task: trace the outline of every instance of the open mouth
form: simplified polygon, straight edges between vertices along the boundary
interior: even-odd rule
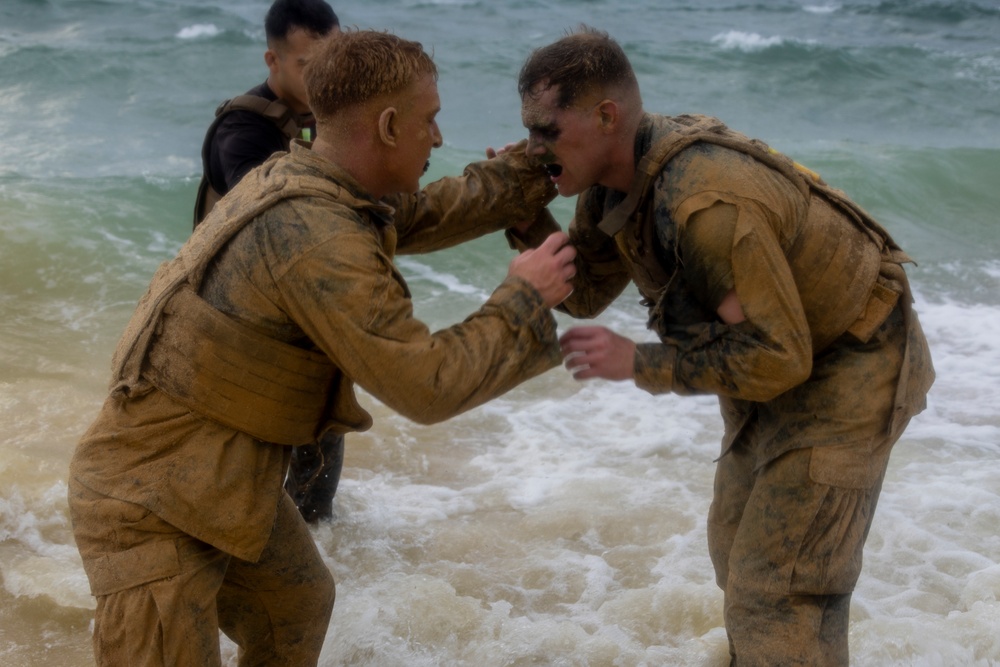
[[[426,161],[424,166],[423,169],[423,173],[426,174],[430,167],[430,162],[428,161],[430,160]]]
[[[556,163],[550,163],[545,165],[545,168],[547,172],[551,177],[556,178],[560,176],[562,172],[562,166]]]

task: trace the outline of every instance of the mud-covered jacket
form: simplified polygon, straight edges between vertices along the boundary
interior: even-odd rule
[[[762,464],[791,448],[840,443],[857,435],[831,423],[838,419],[837,391],[861,392],[861,388],[838,386],[838,369],[828,367],[831,345],[864,344],[898,304],[905,310],[909,344],[899,376],[895,406],[872,406],[892,416],[885,429],[897,429],[922,408],[933,374],[926,342],[910,307],[911,295],[900,263],[910,260],[876,222],[841,192],[826,185],[817,176],[759,142],[732,131],[715,119],[698,116],[669,117],[646,115],[636,137],[636,174],[630,194],[595,186],[580,195],[569,235],[578,252],[574,291],[561,307],[576,317],[593,317],[607,307],[633,281],[650,310],[649,326],[659,335],[661,343],[640,343],[636,349],[635,384],[651,393],[718,394],[727,428],[724,446],[729,447],[754,411],[772,434],[757,461]],[[735,288],[747,321],[730,326],[721,322],[715,312],[725,295]],[[529,245],[553,230],[533,228]]]
[[[238,557],[254,560],[268,538],[290,451],[264,439],[308,442],[325,429],[362,430],[372,421],[354,398],[354,384],[405,416],[424,423],[442,420],[487,401],[560,362],[555,322],[536,290],[519,278],[506,279],[481,308],[460,324],[433,333],[414,316],[409,291],[392,260],[396,253],[419,253],[449,247],[535,215],[555,194],[542,172],[529,166],[522,151],[469,166],[462,177],[441,179],[416,194],[374,201],[346,173],[296,142],[289,153],[276,156],[244,178],[196,230],[175,259],[161,266],[133,315],[114,357],[110,398],[76,450],[70,475],[98,493],[142,505],[181,530]],[[252,411],[269,408],[283,418],[272,424]],[[287,382],[288,392],[254,398],[252,392],[273,391]],[[306,429],[291,423],[299,407]],[[258,428],[275,428],[269,437]]]

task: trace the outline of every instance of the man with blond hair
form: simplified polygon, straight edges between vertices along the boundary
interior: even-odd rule
[[[373,420],[355,399],[354,383],[405,416],[422,423],[438,422],[481,404],[560,363],[552,308],[569,294],[575,253],[558,232],[533,252],[513,259],[507,276],[482,307],[461,323],[433,334],[413,314],[407,285],[392,263],[396,252],[424,252],[446,247],[536,216],[553,195],[544,175],[520,149],[467,167],[462,177],[442,179],[418,190],[430,153],[441,144],[436,66],[420,45],[385,33],[350,31],[321,45],[304,75],[319,132],[314,145],[298,142],[245,177],[199,226],[174,260],[160,267],[114,354],[110,397],[78,446],[70,467],[69,498],[74,532],[97,605],[93,645],[98,665],[220,665],[219,628],[240,646],[240,665],[316,665],[334,602],[334,583],[303,520],[281,485],[293,447],[313,442],[318,435],[368,429]]]

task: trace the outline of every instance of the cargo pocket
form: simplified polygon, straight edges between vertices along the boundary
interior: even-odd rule
[[[93,559],[84,559],[84,568],[90,581],[91,591],[94,596],[104,596],[155,581],[175,576],[181,572],[175,539],[167,539],[143,544],[121,552],[106,554]]]
[[[802,537],[792,574],[790,589],[791,594],[816,595],[847,594],[853,591],[861,571],[863,548],[876,502],[881,467],[873,463],[869,455],[867,465],[857,457],[831,454],[838,448],[814,448],[810,465],[810,476],[814,482],[826,488],[812,520]]]
[[[846,489],[867,489],[873,486],[881,475],[885,463],[873,450],[873,441],[870,439],[865,441],[842,444],[817,446],[813,448],[809,470],[810,479],[816,483]]]

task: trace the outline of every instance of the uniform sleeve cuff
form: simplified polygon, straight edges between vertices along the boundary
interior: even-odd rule
[[[509,247],[520,252],[540,246],[548,236],[561,230],[560,226],[555,220],[547,208],[541,208],[532,224],[525,232],[519,232],[512,228],[505,229],[505,234]]]
[[[662,343],[643,343],[636,346],[634,369],[635,384],[639,388],[653,394],[669,393],[673,391],[674,371],[677,353],[676,347]]]
[[[523,140],[517,146],[499,157],[507,160],[516,170],[524,201],[532,208],[542,208],[556,197],[557,191],[548,174],[538,161],[526,155],[527,141]]]
[[[546,345],[554,356],[557,364],[561,361],[557,332],[557,324],[551,310],[546,307],[541,295],[527,280],[511,275],[501,283],[486,303],[500,309],[512,327],[517,329],[527,327],[538,341]]]

